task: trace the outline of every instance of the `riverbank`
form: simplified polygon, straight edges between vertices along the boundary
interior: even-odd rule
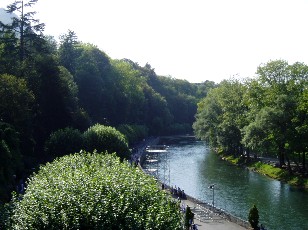
[[[217,153],[223,161],[224,160],[225,160],[235,165],[245,167],[253,171],[269,177],[273,179],[278,180],[293,186],[307,190],[308,190],[308,178],[303,177],[302,175],[296,174],[290,174],[286,168],[281,168],[277,167],[271,163],[271,161],[259,159],[255,160],[251,159],[250,161],[246,162],[240,158],[237,158],[233,156],[227,155],[222,154],[224,153]]]
[[[251,229],[248,222],[240,219],[229,214],[225,213],[221,210],[212,207],[208,204],[194,198],[186,194],[185,200],[180,198],[180,207],[185,207],[189,206],[194,214],[194,220],[193,222],[196,226],[198,230],[240,230]],[[172,196],[175,200],[179,200],[177,196],[171,194],[168,187],[163,190],[169,195]]]
[[[180,199],[181,203],[181,206],[186,207],[188,204],[192,211],[195,215],[194,222],[199,230],[209,229],[210,230],[224,230],[222,229],[239,230],[248,229],[249,225],[247,221],[243,220],[214,207],[214,208],[209,204],[202,201],[196,199],[186,194],[185,199]],[[159,138],[151,138],[144,141],[138,145],[138,151],[136,148],[133,158],[137,159],[139,167],[146,173],[148,172],[143,169],[142,165],[146,159],[146,153],[145,151],[147,146],[155,145],[159,144]],[[163,190],[165,191],[167,195],[173,196],[174,199],[179,200],[178,196],[172,194],[168,186],[164,186]]]

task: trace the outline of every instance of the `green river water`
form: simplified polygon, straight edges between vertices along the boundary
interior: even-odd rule
[[[260,222],[268,229],[281,229],[308,230],[308,192],[297,189],[279,181],[274,180],[241,167],[237,167],[219,159],[217,155],[209,150],[204,142],[198,141],[188,137],[176,139],[163,139],[162,144],[169,145],[168,153],[160,154],[158,164],[159,172],[161,180],[167,178],[166,182],[173,186],[177,186],[184,190],[187,194],[200,200],[212,204],[213,200],[213,191],[208,187],[215,183],[214,196],[214,205],[242,219],[247,220],[249,209],[255,204],[259,210]]]

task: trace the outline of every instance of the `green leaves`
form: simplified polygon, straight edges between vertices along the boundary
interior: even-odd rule
[[[155,180],[147,175],[137,168],[132,167],[127,163],[121,163],[119,158],[109,154],[92,154],[84,152],[80,154],[71,155],[60,158],[51,163],[41,167],[39,172],[30,178],[26,192],[22,200],[15,201],[15,207],[13,215],[11,217],[12,224],[9,229],[122,229],[180,229],[180,223],[181,215],[179,214],[177,205],[162,192],[158,190]]]
[[[247,108],[242,101],[243,96],[246,91],[246,87],[240,82],[236,80],[232,80],[228,81],[223,81],[220,86],[209,91],[207,97],[202,101],[198,105],[197,119],[194,125],[194,129],[197,136],[210,142],[213,147],[219,147],[223,149],[227,152],[236,154],[238,150],[242,147],[241,140],[241,129],[246,123],[246,118]]]
[[[307,89],[308,67],[302,63],[296,63],[289,65],[286,61],[280,60],[271,61],[259,67],[257,72],[258,76],[243,83],[233,80],[221,82],[219,86],[208,93],[207,97],[198,104],[198,109],[194,125],[194,129],[197,136],[210,142],[213,147],[218,147],[225,151],[236,155],[237,151],[242,152],[246,149],[248,154],[251,151],[258,154],[265,154],[269,156],[278,156],[282,167],[286,159],[290,170],[290,159],[297,161],[298,157],[295,155],[302,155],[302,164],[305,169],[305,155],[307,151],[307,132],[303,131],[307,128]]]
[[[114,128],[113,127],[96,124],[88,129],[88,130],[84,132],[83,136],[84,136],[85,149],[88,151],[93,151],[95,150],[99,152],[104,151],[108,151],[106,152],[112,153],[116,152],[118,156],[119,156],[123,159],[124,158],[129,158],[130,154],[127,141],[124,135],[118,131]]]
[[[30,112],[32,104],[34,100],[34,96],[32,92],[28,88],[25,80],[19,79],[14,76],[6,74],[2,74],[4,75],[0,75],[0,120],[16,125],[19,129],[26,124],[25,123],[29,122],[30,116]]]

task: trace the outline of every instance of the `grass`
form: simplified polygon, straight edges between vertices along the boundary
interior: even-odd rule
[[[249,168],[258,172],[265,175],[278,180],[283,181],[289,184],[307,189],[308,189],[308,178],[304,178],[300,175],[292,174],[291,175],[287,169],[283,169],[279,168],[273,166],[259,161],[260,162],[254,162],[249,165]]]
[[[237,158],[231,155],[227,156],[223,156],[221,155],[222,159],[223,159],[235,165],[243,165],[248,167],[249,169],[272,178],[278,180],[285,182],[291,185],[297,186],[305,189],[308,190],[308,178],[305,178],[300,175],[292,174],[289,173],[288,170],[272,166],[272,165],[267,164],[260,161],[250,161],[249,163],[245,163],[242,158]]]

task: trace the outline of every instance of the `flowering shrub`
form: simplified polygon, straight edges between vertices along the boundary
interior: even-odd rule
[[[7,229],[135,229],[181,229],[181,216],[178,205],[169,197],[163,192],[159,190],[155,180],[151,177],[145,174],[138,168],[132,167],[126,162],[121,163],[120,159],[113,154],[95,153],[89,153],[83,152],[78,154],[68,155],[57,159],[53,162],[41,167],[38,173],[33,175],[29,180],[25,195],[20,199],[15,199],[12,204],[13,209]]]

